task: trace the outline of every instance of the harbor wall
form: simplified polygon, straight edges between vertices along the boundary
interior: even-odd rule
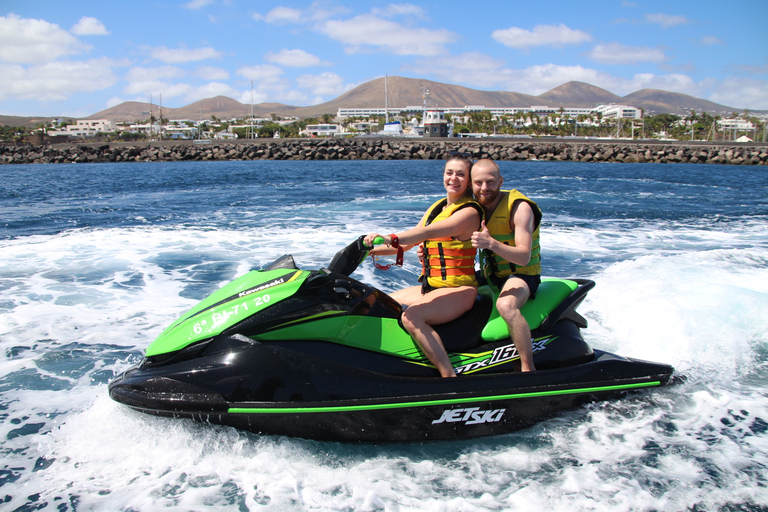
[[[732,143],[651,141],[534,139],[526,140],[504,139],[389,139],[356,138],[352,139],[261,139],[238,141],[165,141],[120,143],[63,144],[20,146],[0,146],[0,164],[177,161],[256,160],[358,160],[445,159],[454,151],[465,153],[473,159],[488,158],[501,161],[520,160],[575,161],[583,162],[670,163],[706,163],[744,165],[768,165],[768,145],[757,143],[736,144]]]

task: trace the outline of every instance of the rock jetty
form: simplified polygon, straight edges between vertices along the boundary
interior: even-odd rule
[[[672,163],[706,163],[740,165],[768,165],[768,145],[755,143],[747,144],[693,142],[593,140],[586,139],[572,140],[467,139],[431,140],[357,138],[353,139],[272,139],[202,143],[190,141],[175,141],[128,143],[64,144],[30,146],[0,146],[0,164],[186,161],[246,160],[372,160],[445,159],[453,152],[463,152],[474,158],[490,158],[501,161],[520,160],[575,161],[581,162]]]

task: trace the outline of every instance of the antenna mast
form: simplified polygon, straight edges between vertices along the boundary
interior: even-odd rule
[[[388,106],[388,96],[387,79],[387,75],[385,75],[385,124],[389,123]]]

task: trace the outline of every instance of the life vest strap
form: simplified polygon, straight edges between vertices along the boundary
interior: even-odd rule
[[[447,276],[460,276],[475,275],[474,267],[469,268],[469,267],[452,267],[443,269],[439,268],[432,268],[428,269],[428,277],[440,277],[444,278]]]

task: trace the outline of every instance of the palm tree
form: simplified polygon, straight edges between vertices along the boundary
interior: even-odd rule
[[[540,119],[538,115],[534,114],[531,114],[532,128],[533,131],[538,134],[539,130]]]

